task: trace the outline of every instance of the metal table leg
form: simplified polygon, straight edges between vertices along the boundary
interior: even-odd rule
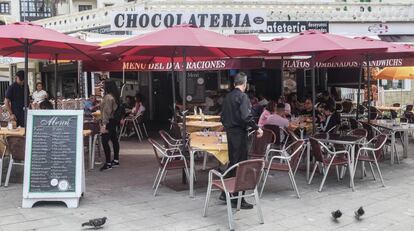
[[[404,131],[404,147],[403,158],[407,158],[408,156],[408,137],[409,139],[408,133],[409,133],[408,131]]]
[[[306,160],[307,158],[306,163],[306,177],[307,181],[309,181],[310,173],[310,150],[311,144],[310,146],[310,141],[308,141],[307,144],[307,156]]]
[[[195,152],[196,151],[190,150],[190,168],[189,185],[190,197],[194,197],[194,164],[195,166],[194,162],[194,158]]]
[[[395,132],[392,132],[391,135],[391,165],[394,164],[395,152]]]

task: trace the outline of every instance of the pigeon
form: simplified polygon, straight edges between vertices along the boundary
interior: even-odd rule
[[[355,218],[359,220],[361,216],[362,217],[365,213],[365,212],[362,206],[356,211],[355,212]]]
[[[334,211],[331,213],[333,218],[336,220],[342,216],[342,212],[339,210],[335,210],[337,211]]]
[[[101,218],[98,218],[89,220],[89,221],[82,224],[82,227],[87,226],[93,226],[93,228],[98,229],[96,228],[101,228],[106,222],[107,218],[105,217]]]

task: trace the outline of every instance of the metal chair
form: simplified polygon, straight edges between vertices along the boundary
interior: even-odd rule
[[[153,147],[155,156],[159,166],[159,168],[153,185],[154,193],[153,195],[156,196],[157,191],[160,183],[165,180],[166,175],[168,170],[180,170],[184,169],[188,181],[189,177],[188,164],[185,156],[177,152],[174,152],[177,149],[168,149],[164,147],[152,139],[150,137],[148,140]],[[172,155],[168,155],[169,151],[175,153]]]
[[[331,151],[327,146],[314,138],[310,138],[310,142],[312,149],[312,153],[315,158],[315,164],[311,175],[308,184],[311,184],[314,175],[317,167],[321,165],[324,175],[318,191],[321,192],[323,188],[326,178],[329,172],[331,166],[335,166],[336,168],[338,182],[340,178],[339,173],[339,166],[344,166],[349,165],[349,152],[346,150],[335,151]],[[348,155],[346,159],[343,154]]]
[[[203,216],[206,217],[208,212],[207,210],[211,193],[213,187],[220,190],[224,192],[226,196],[227,209],[229,226],[230,230],[234,230],[233,221],[233,217],[231,205],[231,199],[237,199],[237,210],[239,210],[241,205],[241,199],[254,196],[258,213],[259,220],[262,225],[264,223],[261,209],[259,196],[257,188],[263,171],[264,165],[264,160],[260,159],[253,159],[240,162],[232,166],[222,174],[215,170],[210,170],[209,175],[209,180],[204,208],[203,212]],[[225,178],[231,171],[236,170],[236,174],[235,177]],[[242,191],[247,191],[249,190],[253,190],[253,193],[243,195]],[[214,180],[212,176],[216,176],[218,179]],[[238,195],[236,196],[236,192]]]
[[[252,142],[248,156],[252,159],[260,158],[264,158],[266,154],[266,149],[268,145],[274,143],[276,139],[276,136],[271,130],[264,128],[262,137],[258,137],[254,134],[252,137]]]
[[[374,170],[372,164],[373,163],[376,165],[382,184],[385,187],[384,181],[379,167],[378,161],[380,158],[382,154],[382,150],[387,140],[387,136],[383,134],[380,134],[372,139],[362,147],[359,149],[356,158],[356,163],[354,171],[354,176],[355,174],[358,163],[359,162],[368,162],[370,166],[371,171],[375,180],[376,180]],[[364,172],[364,168],[362,168],[363,170]]]
[[[353,108],[353,104],[352,101],[344,100],[346,101],[342,102],[342,106],[343,108],[342,113],[351,113]]]
[[[133,128],[138,137],[139,141],[142,141],[143,138],[141,133],[139,130],[137,122],[137,117],[140,115],[135,115],[131,116],[128,116],[124,119],[124,123],[122,125],[120,130],[119,141],[120,141],[122,136],[124,136],[124,134],[126,131],[128,126],[133,126]]]
[[[84,129],[87,130],[91,130],[92,134],[91,133],[92,139],[92,143],[88,144],[93,146],[92,147],[92,148],[87,150],[91,150],[91,152],[89,154],[89,168],[92,169],[93,169],[95,164],[95,160],[96,146],[100,147],[100,127],[98,122],[92,121],[87,121],[85,122],[84,123]],[[89,143],[89,138],[88,141]]]
[[[9,157],[10,159],[6,177],[5,186],[6,188],[8,185],[13,165],[15,164],[20,165],[24,165],[25,155],[25,137],[19,136],[7,136],[9,137],[6,137],[7,150],[8,149],[10,154]],[[18,160],[18,163],[14,162]]]
[[[136,123],[141,136],[142,138],[143,136],[142,130],[144,131],[145,135],[148,138],[149,137],[147,131],[146,126],[144,120],[144,114],[141,114],[136,117]],[[141,127],[142,125],[142,129],[141,131]]]
[[[301,198],[294,178],[295,174],[303,153],[302,151],[304,146],[304,140],[298,140],[289,145],[286,149],[282,150],[269,149],[266,154],[267,157],[264,159],[268,159],[268,157],[271,153],[275,153],[279,154],[271,157],[269,162],[267,162],[264,169],[266,171],[260,194],[261,197],[270,171],[279,171],[288,172],[291,183],[296,193],[298,198]],[[275,160],[280,160],[283,162],[278,162]]]

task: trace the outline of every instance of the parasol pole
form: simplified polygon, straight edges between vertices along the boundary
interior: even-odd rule
[[[315,77],[315,64],[314,66],[315,60],[315,54],[312,54],[311,60],[312,68],[312,74],[311,72],[312,77],[311,81],[312,81],[311,85],[312,91],[312,101],[313,105],[312,110],[312,122],[313,128],[312,130],[314,135],[316,131],[315,119],[316,121],[316,111],[315,106],[316,102]]]
[[[186,107],[186,81],[187,77],[186,64],[187,64],[186,59],[186,50],[184,46],[182,53],[183,55],[183,85],[182,83],[183,89],[182,88],[183,97],[182,95],[183,101],[183,137],[182,135],[183,143],[183,148],[185,148],[186,140],[186,112],[187,114]]]
[[[368,123],[370,122],[371,108],[371,76],[369,60],[369,56],[367,54],[366,58],[367,66],[367,82],[368,88],[367,86],[368,103]]]
[[[362,63],[361,61],[360,70],[358,82],[357,97],[357,104],[356,109],[357,107],[356,114],[356,119],[358,122],[359,117],[359,113],[360,97],[362,81],[363,67]]]
[[[28,105],[29,105],[28,98],[29,98],[28,91],[28,72],[29,70],[28,65],[29,59],[28,61],[29,49],[29,43],[28,39],[25,39],[24,42],[24,57],[25,61],[24,68],[25,70],[24,75],[25,80],[24,81],[24,123],[26,128],[27,117]]]
[[[172,92],[173,108],[173,118],[175,118],[176,114],[176,100],[175,85],[174,68],[174,58],[175,57],[171,56],[171,63],[172,65],[171,70],[172,86]]]
[[[281,56],[281,87],[280,91],[281,89],[281,95],[279,96],[283,96],[284,94],[284,78],[283,80],[284,72],[283,64],[284,60],[284,56]]]
[[[58,99],[57,94],[57,87],[58,89],[57,82],[57,75],[58,59],[58,54],[55,54],[55,58],[54,73],[54,78],[55,90],[54,94],[55,92],[55,109],[58,109],[57,106]]]

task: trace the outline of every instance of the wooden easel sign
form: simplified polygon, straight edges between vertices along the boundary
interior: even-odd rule
[[[83,110],[29,110],[27,116],[26,147],[24,171],[23,197],[22,208],[31,208],[37,201],[61,201],[65,203],[68,208],[77,208],[79,204],[79,200],[84,190],[83,149]]]

